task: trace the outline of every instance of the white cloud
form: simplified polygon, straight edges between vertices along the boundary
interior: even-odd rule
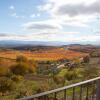
[[[23,15],[18,15],[16,12],[16,10],[14,6],[12,5],[8,8],[10,8],[10,16],[17,18],[22,18],[22,19],[26,17]]]
[[[44,6],[40,5],[36,8],[40,11],[47,11],[51,9],[52,8],[52,4],[50,3],[45,4]]]
[[[40,15],[40,13],[37,13],[36,16],[39,17]]]
[[[11,16],[16,17],[18,17],[16,13],[12,13]]]
[[[39,11],[43,11],[45,12],[47,11],[50,15],[52,19],[57,21],[57,20],[59,21],[60,19],[60,24],[64,24],[64,26],[66,21],[66,25],[75,26],[87,27],[89,25],[87,24],[93,21],[99,17],[100,15],[100,1],[98,0],[47,0],[46,4],[39,6],[38,9]]]
[[[2,34],[4,35],[1,34],[0,36],[0,40],[18,40],[33,41],[58,41],[67,42],[65,43],[70,42],[70,43],[81,42],[79,43],[86,42],[84,43],[88,42],[86,43],[90,42],[88,43],[93,42],[91,43],[96,42],[98,41],[99,43],[100,39],[100,34],[92,35],[87,35],[79,36],[75,35],[80,33],[76,32],[59,32],[61,33],[49,34],[41,34],[43,33],[37,34],[26,34],[22,35],[14,34],[4,34],[6,35]]]
[[[97,0],[48,0],[48,2],[53,3],[57,5],[72,4],[77,4],[84,3],[88,5],[93,3]]]
[[[30,18],[40,17],[40,13],[36,13],[38,14],[32,14],[31,13]]]
[[[24,35],[18,35],[14,33],[0,33],[0,40],[11,40],[15,39],[16,40],[20,40],[24,38]]]
[[[15,10],[15,8],[12,4],[9,8],[12,10]]]
[[[10,15],[13,17],[18,18],[22,18],[22,19],[26,17],[24,16],[15,14],[17,13],[15,12]]]
[[[55,32],[56,30],[56,32],[62,29],[62,26],[57,23],[56,23],[52,20],[45,20],[41,21],[37,21],[25,23],[23,26],[25,30],[26,29],[29,30],[33,32],[43,32],[46,33],[44,32],[48,33]]]
[[[37,15],[33,14],[29,16],[32,18],[35,18],[36,16]]]
[[[83,3],[72,5],[74,4],[65,4],[60,6],[55,10],[55,14],[59,15],[57,16],[62,15],[67,15],[71,17],[77,16],[80,15],[91,15],[100,14],[100,1],[98,1],[90,5],[87,5]]]

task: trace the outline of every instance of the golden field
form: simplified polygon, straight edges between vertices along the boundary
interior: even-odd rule
[[[69,50],[66,50],[62,48],[57,48],[55,49],[46,50],[36,51],[22,51],[12,50],[0,51],[0,56],[1,58],[12,59],[16,59],[16,56],[22,55],[27,57],[29,59],[33,59],[39,61],[43,60],[41,61],[48,60],[52,60],[67,59],[71,59],[79,57],[82,57],[88,55],[87,53],[78,52]]]

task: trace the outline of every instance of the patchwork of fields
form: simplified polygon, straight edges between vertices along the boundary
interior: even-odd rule
[[[17,51],[15,50],[11,51],[13,50],[4,51],[0,51],[0,56],[1,58],[12,59],[16,59],[16,56],[21,55],[23,55],[29,58],[29,59],[33,59],[38,61],[45,60],[52,60],[67,59],[72,59],[78,57],[82,57],[88,55],[87,53],[78,52],[70,50],[66,50],[62,48],[58,48],[56,49],[48,50],[46,50],[42,51],[44,50],[38,51]]]

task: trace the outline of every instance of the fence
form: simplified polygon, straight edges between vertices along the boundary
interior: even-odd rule
[[[50,91],[47,91],[42,93],[36,94],[31,96],[18,99],[19,100],[100,100],[100,77],[96,77],[96,78],[81,82],[67,86],[60,88],[55,89]]]

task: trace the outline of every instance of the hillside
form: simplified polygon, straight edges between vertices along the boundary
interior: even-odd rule
[[[90,53],[91,52],[99,49],[100,51],[100,46],[98,45],[88,45],[90,44],[86,45],[75,44],[71,44],[73,45],[63,46],[63,48],[75,51],[81,52]]]

